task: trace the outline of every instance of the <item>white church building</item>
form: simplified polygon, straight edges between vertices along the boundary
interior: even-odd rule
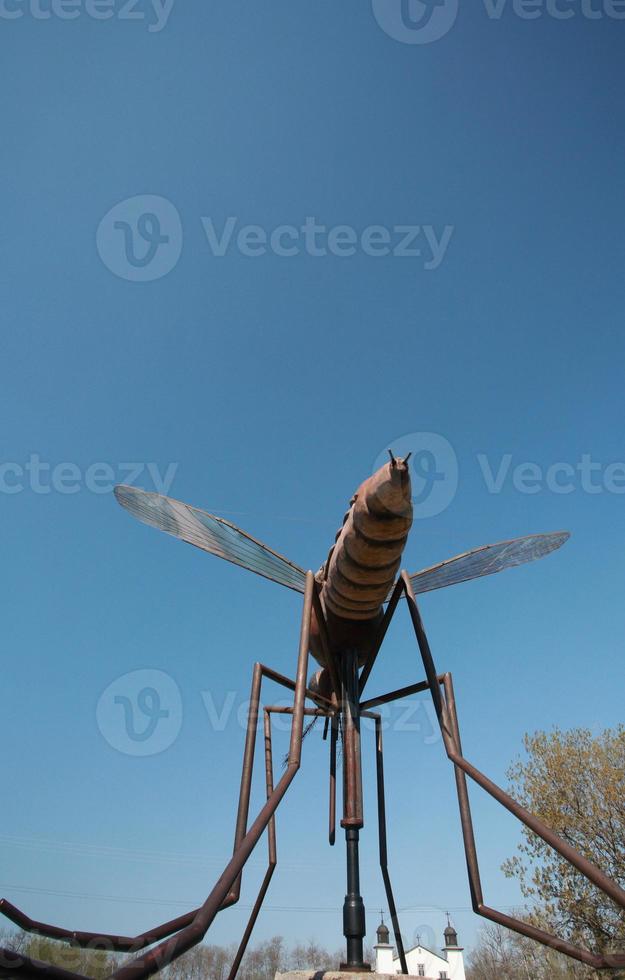
[[[419,944],[406,952],[406,958],[409,975],[413,977],[422,977],[426,980],[466,980],[462,949],[459,945],[456,931],[449,922],[444,932],[445,945],[439,954]],[[390,932],[383,921],[377,931],[377,943],[374,948],[376,957],[375,969],[378,974],[401,974],[401,965],[394,948],[389,942]]]

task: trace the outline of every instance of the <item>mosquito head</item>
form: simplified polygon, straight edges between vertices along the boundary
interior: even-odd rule
[[[409,452],[405,458],[399,457],[395,457],[391,449],[387,449],[390,457],[390,467],[391,471],[396,471],[399,473],[403,473],[408,471],[408,465],[412,452]]]
[[[365,484],[367,496],[372,495],[370,505],[374,510],[382,508],[394,515],[407,515],[412,513],[411,500],[411,478],[409,462],[410,455],[404,458],[397,456],[389,449],[390,461],[383,465]]]

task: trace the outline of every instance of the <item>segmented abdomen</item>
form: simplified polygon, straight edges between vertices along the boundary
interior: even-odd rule
[[[411,488],[408,467],[404,460],[394,460],[385,465],[361,485],[324,569],[324,584],[322,596],[325,605],[335,615],[352,620],[364,620],[374,618],[378,613],[399,570],[402,554],[412,522]]]

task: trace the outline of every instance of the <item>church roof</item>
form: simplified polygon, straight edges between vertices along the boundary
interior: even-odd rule
[[[405,950],[406,955],[421,950],[441,961],[442,964],[448,965],[448,962],[445,957],[441,956],[440,953],[435,952],[430,949],[422,944],[417,944],[419,945],[414,946],[409,949]],[[399,957],[393,958],[398,961]]]

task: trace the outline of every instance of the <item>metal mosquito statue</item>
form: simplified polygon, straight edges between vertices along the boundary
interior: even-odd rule
[[[166,497],[121,485],[115,491],[118,502],[140,521],[303,594],[303,614],[294,680],[262,664],[254,664],[233,854],[202,906],[134,937],[75,931],[34,920],[3,898],[0,911],[21,928],[81,946],[97,946],[133,954],[112,975],[120,980],[144,980],[202,941],[218,913],[239,901],[244,866],[263,833],[267,830],[269,858],[267,870],[229,975],[230,980],[236,976],[277,863],[275,812],[300,767],[305,717],[325,719],[324,739],[329,734],[329,842],[335,843],[337,743],[342,736],[343,811],[340,824],[346,835],[347,890],[343,908],[343,930],[346,941],[345,971],[366,973],[371,969],[364,961],[365,911],[359,883],[359,835],[363,825],[360,718],[374,719],[380,864],[402,972],[408,972],[387,863],[382,726],[376,707],[417,692],[430,691],[447,756],[453,764],[473,911],[599,970],[625,966],[625,955],[584,949],[484,904],[467,787],[467,776],[545,841],[600,890],[625,909],[625,891],[465,759],[462,749],[451,673],[437,673],[415,595],[483,576],[543,557],[559,548],[569,537],[567,532],[534,535],[483,546],[411,575],[398,571],[413,517],[408,459],[391,459],[357,488],[324,564],[316,574],[304,570],[226,520]],[[406,601],[426,677],[409,686],[366,700],[362,696],[391,620],[402,598]],[[0,976],[67,980],[79,975],[0,949]],[[274,784],[270,715],[277,712],[291,715],[290,746],[285,770]],[[257,729],[261,710],[264,730],[266,802],[250,822],[249,811]],[[265,678],[294,692],[292,707],[261,706],[261,685]],[[309,654],[321,668],[308,680]]]

